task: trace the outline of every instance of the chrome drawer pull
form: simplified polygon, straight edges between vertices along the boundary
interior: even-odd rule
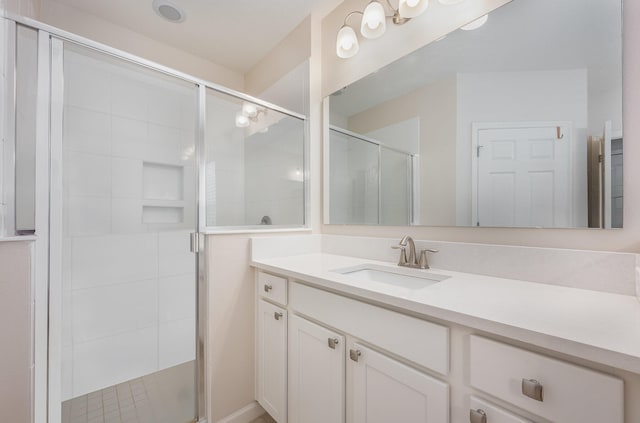
[[[265,284],[264,287],[264,291],[268,293],[269,292],[273,289],[272,285]]]
[[[475,410],[471,409],[470,412],[470,423],[487,423],[487,418],[486,413],[484,410],[480,409]]]
[[[281,312],[274,312],[274,316],[275,320],[279,320],[283,317],[283,313]]]
[[[526,379],[522,378],[522,394],[537,401],[543,402],[543,386],[537,380],[531,379]]]
[[[335,349],[337,344],[339,343],[339,339],[337,338],[328,338],[328,344],[329,348],[334,349]]]
[[[349,353],[351,361],[358,362],[359,358],[362,354],[360,350],[356,350],[350,349]]]

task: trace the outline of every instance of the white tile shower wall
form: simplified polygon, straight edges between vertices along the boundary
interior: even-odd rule
[[[207,98],[207,129],[206,133],[207,175],[207,193],[206,197],[207,219],[207,226],[232,226],[245,225],[245,187],[244,132],[235,127],[235,114],[238,110],[238,106],[235,101],[208,93]]]
[[[195,256],[189,252],[189,231],[195,224],[195,172],[193,152],[194,98],[188,97],[188,87],[181,90],[154,78],[70,51],[65,51],[64,165],[63,316],[63,401],[77,396],[191,360],[195,358]],[[143,223],[143,206],[152,206],[157,199],[145,198],[145,193],[163,193],[162,189],[148,184],[158,183],[151,177],[144,191],[144,164],[166,166],[182,178],[171,192],[179,206],[183,208],[183,223]]]
[[[245,170],[246,224],[255,225],[260,223],[263,216],[270,216],[273,225],[300,225],[304,224],[303,191],[304,170],[302,160],[303,155],[302,148],[303,123],[287,116],[272,125],[266,133],[256,133],[246,138],[245,143]]]

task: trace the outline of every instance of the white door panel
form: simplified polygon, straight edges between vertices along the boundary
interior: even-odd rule
[[[559,138],[556,126],[481,129],[477,131],[477,205],[476,222],[477,226],[520,227],[566,227],[571,226],[572,207],[571,198],[570,128],[566,125],[559,130],[563,137]]]

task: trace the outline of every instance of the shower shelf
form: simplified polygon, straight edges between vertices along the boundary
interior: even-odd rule
[[[151,199],[143,199],[142,204],[145,207],[162,207],[181,208],[185,208],[186,202],[182,200],[173,200]]]

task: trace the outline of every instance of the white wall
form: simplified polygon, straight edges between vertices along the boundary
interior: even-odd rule
[[[365,135],[382,143],[387,146],[415,154],[420,154],[420,118],[414,117],[365,133]]]
[[[52,0],[44,2],[40,9],[39,20],[45,23],[87,38],[186,73],[230,88],[242,91],[244,87],[244,76],[223,66],[159,42],[128,29],[87,13]]]
[[[471,159],[472,155],[471,124],[476,122],[572,121],[574,138],[572,142],[581,144],[584,148],[584,157],[586,157],[586,139],[578,140],[579,130],[587,128],[587,89],[588,83],[586,70],[568,70],[564,71],[553,71],[469,73],[458,74],[457,107],[456,168],[456,225],[472,226],[471,211]],[[576,184],[586,183],[586,168],[576,170],[582,177],[576,179]]]
[[[32,18],[38,19],[40,11],[40,0],[3,0],[0,4],[0,10],[4,9],[8,12]]]
[[[31,277],[31,242],[1,242],[0,247],[0,313],[0,335],[4,341],[0,343],[0,381],[0,422],[30,422],[33,414],[32,403],[32,395],[33,389],[31,381],[32,352],[33,344],[31,337],[32,316]]]
[[[195,92],[192,88],[92,58],[67,50],[65,54],[65,109],[63,173],[63,339],[63,394],[64,400],[195,359],[195,257],[189,250],[189,233],[195,226],[195,166],[193,154],[195,111]]]

